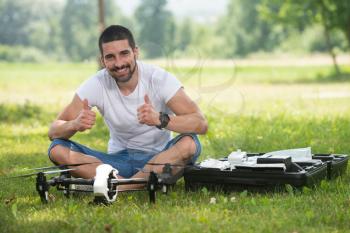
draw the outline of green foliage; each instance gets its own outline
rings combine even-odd
[[[56,57],[53,53],[60,53],[62,47],[60,41],[60,28],[58,24],[61,10],[61,4],[51,4],[47,1],[39,0],[35,1],[3,0],[0,5],[0,31],[2,32],[0,38],[0,44],[15,46],[19,45],[33,47],[43,51],[49,51],[50,53],[49,57]]]
[[[191,44],[193,36],[192,34],[194,29],[193,28],[194,26],[192,22],[189,18],[187,18],[178,26],[177,35],[177,49],[181,51],[185,51],[187,47]]]
[[[337,0],[333,1],[327,0],[310,0],[304,1],[300,0],[296,1],[288,0],[289,1],[267,0],[263,0],[261,5],[259,5],[259,10],[263,18],[269,21],[278,21],[284,25],[292,25],[302,31],[311,24],[321,24],[325,29],[327,31],[339,30],[343,32],[348,42],[348,46],[350,46],[350,2],[346,0]]]
[[[31,103],[27,101],[23,104],[18,105],[10,104],[0,104],[0,122],[6,122],[10,124],[21,123],[27,122],[28,123],[41,122],[39,123],[48,122],[46,118],[48,117],[52,117],[53,115],[52,114],[44,113],[40,107]]]
[[[281,50],[281,51],[298,53],[302,54],[322,52],[328,52],[329,50],[327,43],[324,36],[324,28],[320,25],[315,25],[307,27],[303,32],[295,30],[289,30],[289,35],[280,45],[276,50]],[[346,40],[345,36],[340,30],[335,30],[332,32],[331,43],[334,47],[335,52],[346,51],[348,46]]]
[[[66,3],[62,13],[62,17],[60,23],[62,30],[61,36],[65,51],[66,54],[75,61],[95,60],[99,54],[98,49],[98,37],[100,32],[98,32],[98,10],[96,1],[76,0],[66,1]],[[110,1],[105,1],[106,22],[115,24],[122,23],[123,16],[119,16],[121,10],[113,3],[115,2],[108,0]]]
[[[96,2],[92,1],[71,0],[67,2],[64,8],[60,25],[62,28],[62,33],[64,49],[68,56],[75,60],[85,60],[95,56],[98,54],[97,45],[97,33],[90,33],[97,30],[97,11]]]
[[[230,0],[225,17],[223,17],[220,23],[219,33],[224,37],[224,44],[227,49],[225,51],[225,56],[231,58],[235,55],[246,55],[253,52],[258,52],[259,50],[266,51],[270,51],[286,37],[286,35],[282,28],[276,27],[270,22],[261,20],[257,10],[261,0],[251,0],[247,1],[239,0]]]
[[[140,5],[135,12],[135,16],[137,23],[139,27],[138,34],[138,38],[140,45],[145,52],[147,57],[153,58],[167,55],[169,50],[174,51],[175,23],[172,14],[167,10],[165,8],[167,1],[165,0],[144,0]]]
[[[0,45],[0,60],[10,62],[30,62],[34,63],[39,62],[44,62],[47,58],[48,57],[43,54],[43,52],[35,48],[30,47],[16,46],[12,46]]]
[[[230,0],[225,13],[216,21],[203,23],[195,22],[190,17],[179,22],[166,7],[168,0],[150,0],[142,1],[131,18],[123,16],[120,9],[113,0],[104,0],[106,25],[119,24],[126,26],[134,33],[137,42],[141,49],[141,55],[146,58],[170,57],[179,58],[230,58],[272,51],[294,53],[331,52],[335,54],[349,49],[350,37],[349,23],[350,13],[349,1],[345,0],[310,0],[304,1]],[[95,61],[99,54],[97,43],[99,33],[97,2],[85,0],[53,0],[49,1],[41,0],[32,1],[26,0],[1,0],[0,5],[0,45],[29,47],[39,50],[45,55],[45,59],[41,59],[38,52],[31,49],[17,61],[44,61],[48,60]],[[8,56],[1,56],[8,61],[15,61]]]
[[[33,20],[35,16],[30,5],[32,1],[26,0],[20,1],[22,0],[2,0],[0,3],[0,32],[1,30],[0,43],[12,45],[19,45],[17,44],[25,45],[29,45],[29,38],[30,28],[28,27],[28,23]]]

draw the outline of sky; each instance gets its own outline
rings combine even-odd
[[[168,0],[167,8],[173,13],[176,18],[180,20],[184,18],[189,17],[198,22],[210,22],[214,21],[221,15],[225,13],[225,9],[227,4],[228,4],[228,0],[217,0],[213,1],[197,0]],[[119,7],[123,10],[124,14],[129,16],[133,14],[133,12],[139,4],[140,4],[141,0],[116,0]]]

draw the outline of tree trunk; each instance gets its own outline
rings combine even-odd
[[[331,42],[330,33],[331,28],[330,25],[329,18],[329,14],[327,14],[327,9],[325,4],[324,1],[320,1],[321,5],[321,11],[322,23],[324,27],[324,31],[326,42],[327,48],[332,58],[333,63],[336,74],[337,75],[341,74],[340,73],[340,70],[338,65],[337,62],[336,55],[333,49],[333,46]]]
[[[331,55],[335,71],[338,76],[341,72],[339,67],[337,63],[336,55],[333,49],[333,46],[331,42],[330,35],[330,31],[328,26],[324,25],[324,30],[326,42],[327,47],[330,54]]]
[[[104,5],[104,0],[98,0],[98,4],[99,16],[99,32],[101,33],[105,28],[105,20]]]
[[[105,28],[105,21],[104,4],[104,0],[98,0],[98,20],[99,18],[98,22],[99,32],[101,34]],[[100,57],[98,54],[97,59],[99,69],[102,69],[103,67],[103,63],[102,65]]]

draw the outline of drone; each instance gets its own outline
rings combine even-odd
[[[153,171],[147,171],[140,169],[141,171],[149,173],[148,179],[144,178],[117,178],[112,166],[105,164],[99,166],[105,165],[103,178],[97,176],[92,179],[76,178],[71,176],[70,171],[77,170],[74,168],[69,168],[88,164],[92,163],[80,163],[78,164],[70,164],[30,169],[33,170],[39,170],[39,172],[16,176],[10,178],[15,178],[36,176],[36,182],[35,186],[42,203],[46,204],[50,202],[49,193],[50,187],[56,187],[57,190],[63,192],[65,197],[69,198],[72,193],[82,193],[86,192],[94,194],[94,198],[92,203],[108,205],[114,202],[116,199],[118,192],[141,191],[148,191],[150,203],[156,203],[156,193],[159,189],[163,194],[167,194],[170,186],[175,185],[177,180],[181,177],[183,171],[173,175],[173,171],[172,167],[180,167],[183,165],[179,165],[167,163],[163,164],[159,163],[147,163],[151,165],[163,165],[162,173],[157,173]],[[129,185],[132,184],[144,184],[146,188],[140,189],[135,189],[119,190],[118,188],[124,185]],[[86,189],[76,188],[81,185],[89,188]],[[50,177],[46,175],[59,174],[58,176]]]

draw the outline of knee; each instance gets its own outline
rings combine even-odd
[[[196,152],[196,144],[194,140],[191,136],[183,136],[175,145],[179,150],[183,159],[183,160],[187,160],[191,158]]]
[[[70,149],[61,145],[56,145],[49,151],[50,159],[54,162],[60,164],[70,164],[74,162],[72,161],[69,155]]]

